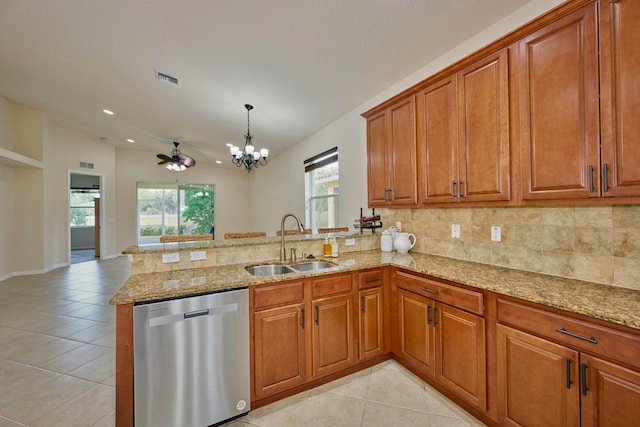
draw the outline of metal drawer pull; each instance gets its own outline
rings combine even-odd
[[[566,388],[569,389],[571,388],[571,384],[573,383],[571,379],[571,369],[572,359],[568,358],[566,360]]]
[[[380,276],[375,278],[369,278],[364,281],[367,283],[377,282],[381,280]]]
[[[588,365],[582,362],[581,367],[581,382],[582,388],[581,386],[582,396],[586,396],[589,389],[587,386],[587,371]]]
[[[589,342],[593,344],[598,344],[597,340],[593,337],[589,338],[571,332],[566,330],[565,328],[557,328],[559,329],[555,329],[555,331],[569,336],[583,340]]]
[[[423,287],[419,288],[423,291],[437,295],[438,293],[438,291],[437,290],[433,290]]]

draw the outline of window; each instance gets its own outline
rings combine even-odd
[[[333,227],[338,227],[339,176],[338,157],[338,149],[335,147],[304,161],[305,173],[306,220],[307,226],[316,232],[318,228]]]
[[[137,183],[138,244],[158,243],[161,235],[182,235],[208,233],[214,234],[214,186],[197,184],[173,184]]]
[[[94,199],[100,197],[100,189],[70,189],[70,227],[80,227],[95,226],[95,208]]]

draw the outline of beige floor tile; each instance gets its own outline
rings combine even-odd
[[[54,340],[46,343],[34,348],[32,351],[21,352],[17,352],[8,358],[22,363],[35,366],[39,366],[49,360],[73,350],[81,346],[82,343],[75,341],[60,338],[50,337]]]
[[[117,333],[113,332],[109,334],[96,340],[91,342],[93,344],[106,347],[115,348],[116,336],[116,334]]]
[[[47,369],[57,372],[68,374],[74,370],[114,350],[107,348],[84,343],[84,345],[64,354],[54,358],[42,364],[41,367]]]
[[[14,398],[3,406],[2,413],[9,418],[20,422],[28,426],[37,419],[47,414],[85,392],[95,386],[94,383],[64,375],[58,375],[57,377],[45,383],[38,387],[32,387],[28,389],[23,389],[20,393],[16,393]]]
[[[364,370],[334,381],[316,388],[316,390],[321,391],[328,392],[344,396],[362,399],[366,399],[369,384],[371,369],[366,369]]]
[[[424,390],[424,384],[415,380],[415,377],[403,368],[393,365],[389,365],[384,368],[377,370],[373,369],[370,380],[367,396],[367,400],[390,405],[426,412],[427,408],[426,396]]]
[[[11,361],[0,359],[0,415],[4,414],[3,410],[8,402],[14,399],[16,395],[19,395],[41,387],[48,382],[60,376],[57,373],[45,370]]]
[[[0,348],[0,357],[14,361],[24,356],[25,354],[29,354],[33,352],[38,348],[44,345],[54,343],[57,339],[57,338],[41,334],[31,333],[28,335],[24,335],[20,338],[12,341]]]
[[[87,316],[103,311],[106,309],[104,306],[95,304],[88,304],[76,310],[71,311],[66,313],[67,317],[68,316],[83,318],[87,318]]]
[[[114,427],[115,425],[115,410],[104,417],[94,424],[93,423],[92,427]]]
[[[0,326],[0,349],[7,345],[11,342],[15,340],[21,339],[34,334],[33,332],[21,330],[4,326]]]
[[[90,327],[97,325],[97,322],[90,320],[84,319],[80,319],[72,318],[73,320],[67,323],[49,328],[44,331],[45,334],[61,337],[69,337],[72,335]]]
[[[374,402],[367,402],[365,408],[364,415],[362,423],[362,427],[430,427],[429,418],[429,414],[427,413],[399,407],[395,406],[386,405]]]
[[[82,366],[70,372],[69,375],[100,383],[105,381],[115,375],[115,351],[111,350],[110,352],[89,362]]]
[[[69,339],[71,339],[88,343],[95,341],[112,333],[115,333],[115,321],[114,324],[97,323],[87,328],[75,333],[68,336]]]
[[[0,417],[0,427],[23,427],[23,424],[20,424],[12,421],[1,416]]]
[[[95,385],[90,389],[62,405],[45,415],[37,419],[31,423],[31,427],[83,427],[90,426],[99,421],[112,412],[115,407],[115,393],[114,388],[101,385]]]

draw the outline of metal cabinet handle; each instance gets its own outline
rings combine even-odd
[[[419,288],[423,291],[437,295],[438,293],[438,291],[436,290],[432,290],[425,287],[423,287]]]
[[[431,322],[431,308],[432,308],[431,306],[427,306],[427,324],[430,324]]]
[[[604,163],[603,168],[603,190],[604,192],[608,192],[609,190],[609,182],[608,177],[609,167],[607,163]]]
[[[433,308],[433,324],[435,328],[438,324],[437,319],[437,308],[435,305]]]
[[[597,339],[593,337],[589,338],[569,331],[564,328],[556,328],[555,331],[569,336],[583,340],[589,342],[593,344],[597,344],[598,343]]]
[[[582,363],[581,366],[581,391],[583,396],[586,396],[589,389],[587,386],[587,370],[588,366],[586,363]]]
[[[464,183],[463,181],[459,181],[459,186],[458,184],[459,192],[459,196],[460,198],[464,197],[463,191],[463,187]]]
[[[367,283],[369,283],[381,281],[381,278],[380,277],[377,277],[373,278],[369,278],[364,281]]]
[[[366,307],[365,300],[365,296],[361,296],[361,309],[362,313],[366,313]]]
[[[568,358],[566,360],[566,388],[569,389],[571,388],[571,384],[573,383],[571,379],[571,369],[572,359]]]
[[[588,171],[589,177],[588,175],[589,183],[589,190],[590,192],[594,192],[595,191],[594,182],[594,178],[593,176],[594,172],[594,168],[591,164],[590,166],[589,164]]]
[[[319,307],[317,304],[315,307],[315,321],[316,325],[319,325]]]
[[[456,191],[456,181],[452,181],[451,191],[453,199],[457,198]]]
[[[305,327],[305,311],[303,307],[301,310],[301,328],[304,329]]]

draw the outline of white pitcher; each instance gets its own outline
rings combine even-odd
[[[398,253],[406,253],[413,248],[416,242],[416,237],[413,233],[399,232],[395,233],[394,246]],[[413,237],[413,241],[411,241],[411,237]]]

